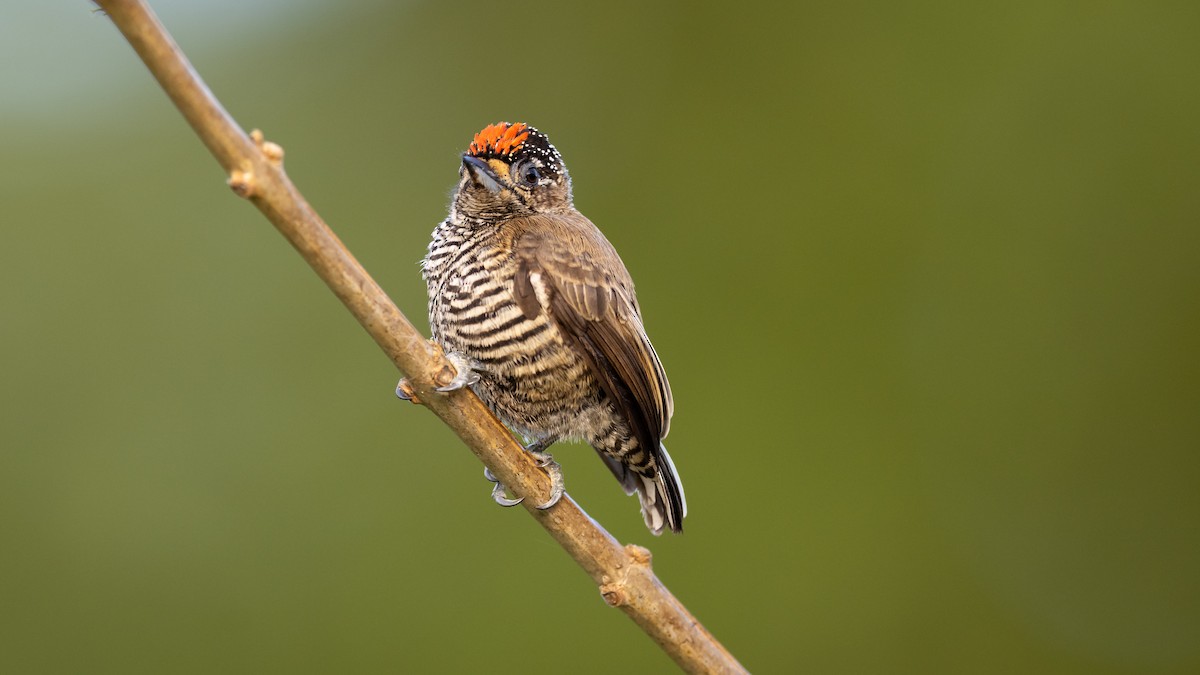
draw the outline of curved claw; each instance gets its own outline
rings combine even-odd
[[[479,381],[479,376],[472,366],[472,364],[468,358],[461,354],[456,352],[451,352],[446,354],[446,358],[453,365],[456,372],[453,378],[448,384],[436,388],[436,391],[444,393],[457,390],[467,386],[475,384]]]
[[[492,490],[492,499],[498,504],[503,507],[511,507],[516,506],[523,502],[524,497],[510,498],[506,495],[506,489],[501,483],[496,483]]]
[[[511,507],[522,503],[524,497],[512,498],[507,497],[506,493],[506,489],[492,473],[489,469],[485,467],[484,474],[486,479],[495,484],[492,490],[492,497],[496,503],[504,507]]]
[[[421,402],[416,396],[407,378],[403,378],[398,383],[395,390],[396,396],[402,400],[410,401],[415,404],[420,404]]]
[[[564,479],[561,467],[553,458],[550,453],[538,450],[530,450],[530,454],[534,456],[537,461],[537,465],[545,470],[551,480],[551,490],[549,498],[545,503],[536,505],[539,510],[549,509],[560,501],[565,491]]]

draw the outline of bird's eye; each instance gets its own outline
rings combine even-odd
[[[514,169],[518,182],[527,187],[535,187],[540,179],[541,175],[536,166],[531,162],[526,162],[517,165]]]

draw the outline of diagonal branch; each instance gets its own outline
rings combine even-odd
[[[446,395],[433,392],[435,387],[448,383],[455,373],[437,346],[425,340],[299,193],[282,168],[283,149],[263,140],[261,132],[244,133],[212,94],[143,0],[94,0],[113,21],[228,175],[229,186],[240,196],[249,200],[271,221],[343,303],[409,381],[414,392],[515,495],[523,497],[527,512],[551,535],[599,586],[605,602],[624,611],[687,672],[737,673],[745,671],[732,655],[708,633],[652,573],[648,549],[622,546],[565,495],[555,507],[543,511],[531,506],[544,501],[550,490],[549,478],[475,395],[466,389]]]

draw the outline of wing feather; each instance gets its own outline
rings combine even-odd
[[[600,453],[627,493],[638,492],[647,526],[657,535],[666,524],[679,533],[688,508],[676,470],[661,441],[668,433],[674,401],[664,369],[643,327],[632,280],[617,253],[596,227],[577,212],[547,216],[530,216],[513,223],[512,248],[519,266],[512,286],[518,304],[529,319],[545,311],[566,342],[580,355],[655,466],[650,474]]]
[[[513,246],[519,265],[513,288],[519,304],[527,317],[546,310],[565,336],[587,360],[595,376],[638,436],[642,446],[654,454],[668,431],[674,403],[663,366],[647,336],[639,314],[632,280],[612,246],[586,218],[576,213],[569,216],[530,216]],[[538,295],[538,285],[542,285],[544,298]]]

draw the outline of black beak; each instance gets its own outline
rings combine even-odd
[[[463,167],[468,172],[475,183],[486,188],[492,192],[499,192],[502,186],[496,175],[486,161],[469,154],[464,154],[462,158]]]

